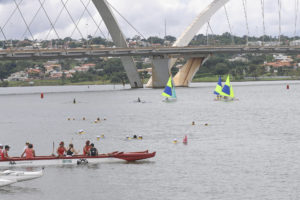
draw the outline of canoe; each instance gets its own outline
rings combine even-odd
[[[2,172],[0,172],[0,179],[13,180],[17,180],[15,181],[20,182],[35,179],[40,177],[43,176],[43,170],[37,171],[31,171],[33,172],[27,171],[18,171],[6,170]]]
[[[62,157],[50,156],[38,156],[31,159],[22,158],[18,157],[13,157],[12,159],[6,160],[0,160],[0,167],[17,167],[38,166],[61,165],[74,165],[91,163],[95,163],[112,162],[112,161],[120,159],[128,161],[133,161],[151,158],[155,156],[156,152],[150,153],[148,151],[138,152],[120,152],[116,151],[111,153],[105,154],[100,154],[97,156],[87,156],[83,155],[67,156]]]
[[[17,182],[16,180],[9,180],[0,178],[0,187],[10,185]]]

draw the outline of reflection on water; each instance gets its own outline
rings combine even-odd
[[[300,189],[300,131],[299,117],[300,81],[286,82],[276,82],[232,83],[239,102],[215,102],[212,94],[216,83],[198,83],[189,88],[177,88],[178,102],[170,104],[162,103],[161,90],[143,89],[130,90],[119,88],[113,91],[112,86],[83,86],[15,88],[0,89],[0,128],[1,132],[0,143],[11,145],[10,155],[17,156],[22,153],[25,141],[33,143],[37,155],[51,155],[54,143],[56,148],[61,140],[67,145],[72,142],[76,150],[81,151],[87,139],[94,142],[100,153],[119,151],[157,151],[156,157],[148,160],[129,163],[122,160],[94,165],[66,166],[47,166],[42,178],[1,188],[0,193],[0,200],[23,199],[37,200],[68,199],[165,199],[220,199],[224,200],[257,199],[299,199]],[[143,140],[125,140],[126,136],[143,135]],[[184,135],[188,135],[188,145],[182,145]],[[147,103],[133,103],[138,97]],[[41,90],[45,93],[44,99],[39,99]],[[98,123],[93,122],[98,118],[107,118]],[[105,138],[98,141],[96,137],[103,134]],[[290,90],[286,90],[286,83],[290,83]],[[75,134],[82,129],[86,134]],[[174,137],[178,140],[178,144],[173,144]],[[74,97],[78,103],[73,104]],[[191,125],[194,120],[195,126]]]

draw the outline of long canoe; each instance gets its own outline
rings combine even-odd
[[[146,159],[154,157],[156,154],[156,152],[149,153],[148,151],[144,151],[142,152],[114,152],[106,154],[100,154],[97,156],[87,156],[83,155],[67,156],[60,157],[54,156],[37,156],[31,159],[22,158],[18,157],[14,157],[10,159],[6,160],[0,160],[0,167],[15,167],[34,166],[38,166],[61,165],[72,165],[81,164],[94,163],[109,162],[117,159],[121,159],[127,161],[133,161]]]

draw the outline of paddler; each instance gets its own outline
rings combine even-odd
[[[90,152],[90,156],[98,156],[98,151],[96,147],[95,149],[93,142],[91,145]]]
[[[65,142],[61,141],[57,150],[58,157],[62,157],[66,155],[65,154],[67,151],[65,147],[64,148],[64,143]]]
[[[1,143],[0,146],[0,159],[1,161],[1,157],[3,149],[3,145]]]
[[[26,159],[31,159],[35,157],[35,150],[33,149],[33,145],[32,144],[28,144],[28,146],[24,151],[21,156],[22,157],[24,157],[24,154],[26,154]]]
[[[88,141],[87,139],[86,144],[83,149],[83,155],[90,155],[90,151],[91,147],[89,139]]]
[[[5,145],[5,147],[1,154],[2,161],[3,160],[11,159],[12,158],[8,156],[8,152],[10,148],[8,145]]]
[[[74,149],[74,145],[73,144],[69,144],[69,147],[67,151],[67,156],[73,156],[75,154],[76,155],[79,153]]]

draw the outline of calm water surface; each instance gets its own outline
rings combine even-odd
[[[52,142],[55,141],[56,145],[62,140],[66,143],[73,142],[77,150],[82,150],[85,140],[89,139],[95,143],[100,152],[125,151],[139,151],[144,150],[157,151],[157,156],[149,160],[134,163],[118,162],[84,166],[60,167],[46,167],[44,176],[39,179],[6,187],[0,189],[0,200],[26,199],[37,200],[70,199],[74,200],[81,199],[162,199],[166,200],[195,199],[219,199],[230,200],[253,199],[300,199],[300,82],[273,82],[233,83],[235,93],[239,100],[234,102],[213,102],[214,83],[205,83],[193,84],[191,88],[177,88],[178,102],[163,104],[160,89],[141,89],[131,90],[117,86],[84,86],[46,87],[11,88],[0,88],[0,143],[12,145],[10,155],[17,156],[22,153],[25,141],[33,142],[37,155],[48,155],[52,153]],[[125,136],[135,134],[144,136],[142,141],[125,141]],[[92,122],[98,117],[108,119],[98,124]],[[188,146],[181,143],[185,133],[188,137]],[[105,134],[105,139],[96,142],[96,135]],[[138,96],[147,103],[134,103]],[[75,134],[80,129],[86,130],[86,134],[82,135]],[[176,145],[171,142],[176,137],[180,142]],[[44,99],[40,100],[40,92],[45,92]],[[286,90],[286,83],[290,83],[290,90]],[[71,103],[75,97],[78,104]],[[196,125],[191,127],[191,121],[195,121]],[[68,122],[67,117],[76,119]]]

